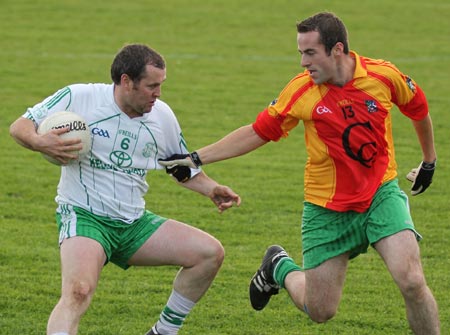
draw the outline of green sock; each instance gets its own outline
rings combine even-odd
[[[302,271],[301,267],[294,263],[293,259],[289,257],[285,257],[280,260],[275,267],[273,275],[275,281],[280,287],[284,288],[284,282],[286,277],[290,272],[297,271]]]

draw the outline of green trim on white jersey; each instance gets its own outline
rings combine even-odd
[[[61,174],[56,201],[60,204],[68,204],[80,207],[94,214],[120,220],[126,223],[130,223],[142,216],[145,208],[144,196],[148,190],[146,179],[147,171],[164,168],[158,164],[158,160],[178,153],[188,153],[187,145],[178,122],[171,108],[161,100],[156,101],[151,112],[136,118],[130,118],[119,109],[114,100],[113,92],[114,84],[75,84],[60,90],[40,103],[28,109],[24,116],[33,120],[37,126],[50,114],[64,110],[72,111],[82,116],[90,126],[92,141],[89,153],[79,161],[61,168]],[[193,175],[199,173],[200,169],[193,169]]]

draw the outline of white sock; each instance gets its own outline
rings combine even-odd
[[[187,315],[192,309],[196,303],[184,297],[180,294],[174,290],[173,290],[163,311],[161,312],[160,317],[156,325],[157,330],[162,334],[173,335],[177,334],[183,323]]]

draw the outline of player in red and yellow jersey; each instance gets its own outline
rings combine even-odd
[[[305,200],[317,205],[339,211],[352,210],[362,212],[368,209],[375,193],[382,183],[392,180],[397,176],[391,129],[391,117],[390,110],[395,102],[403,113],[414,120],[421,120],[428,115],[427,102],[421,89],[408,77],[399,72],[392,64],[379,60],[373,60],[359,56],[351,51],[349,56],[355,67],[353,78],[342,86],[326,83],[319,85],[315,84],[311,72],[307,70],[293,79],[270,106],[261,113],[253,125],[255,132],[262,138],[268,141],[277,141],[282,137],[286,137],[291,129],[297,125],[300,120],[304,123],[308,157],[305,174]]]
[[[194,167],[245,154],[271,141],[278,141],[301,121],[304,125],[306,146],[308,155],[304,178],[304,190],[305,198],[302,222],[303,267],[298,266],[281,246],[275,245],[267,249],[260,267],[252,278],[249,289],[251,303],[254,309],[261,311],[280,288],[285,288],[297,307],[309,315],[315,322],[324,322],[335,315],[340,301],[349,259],[366,252],[370,244],[380,255],[404,297],[409,325],[415,334],[440,334],[440,329],[437,304],[426,282],[420,261],[418,241],[422,238],[415,229],[410,215],[407,196],[400,189],[398,183],[392,133],[391,111],[394,105],[413,123],[423,155],[421,165],[407,176],[413,182],[412,195],[421,194],[431,184],[436,158],[431,120],[425,95],[418,85],[389,62],[362,57],[349,49],[345,25],[334,14],[324,12],[308,18],[297,25],[298,50],[301,55],[301,64],[306,70],[291,80],[275,100],[259,115],[254,123],[240,128],[214,143],[188,155],[176,155],[161,162],[170,174],[176,165],[178,175],[187,166]]]

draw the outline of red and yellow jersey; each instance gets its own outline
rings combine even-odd
[[[304,184],[305,200],[320,206],[339,211],[353,211],[363,212],[369,207],[375,193],[381,184],[394,179],[397,175],[390,113],[394,104],[408,117],[414,120],[421,120],[429,113],[426,99],[422,91],[412,79],[402,73],[392,63],[363,57],[351,52],[357,63],[353,79],[342,87],[326,84],[315,85],[306,71],[298,75],[290,81],[280,94],[257,118],[253,125],[254,131],[265,140],[277,141],[282,137],[288,136],[289,131],[297,125],[300,120],[304,122],[305,140],[308,156],[305,169]]]

